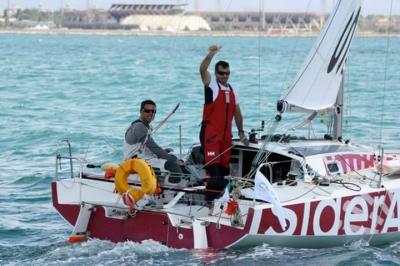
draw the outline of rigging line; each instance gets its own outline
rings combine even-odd
[[[271,126],[269,136],[265,138],[262,145],[254,158],[252,162],[252,167],[256,168],[260,165],[257,164],[264,158],[262,158],[263,154],[266,150],[265,150],[272,137],[274,132],[275,132],[278,125],[278,121],[275,120]]]
[[[225,6],[224,11],[227,12],[230,8],[233,0],[230,0],[228,4]],[[227,24],[225,20],[224,21],[224,34],[226,35],[228,34],[228,30],[226,26],[227,26]]]
[[[281,88],[285,87],[285,84],[288,84],[287,77],[288,79],[289,70],[290,66],[293,66],[294,54],[297,54],[297,50],[300,38],[296,38],[294,47],[290,53],[289,63],[287,67],[284,75],[283,78]],[[310,8],[311,0],[308,0],[308,3],[306,9],[304,13],[308,13],[310,10]],[[289,90],[287,90],[285,98],[289,92]],[[289,89],[289,85],[287,85],[287,89]]]
[[[381,115],[379,133],[379,137],[380,145],[382,145],[383,121],[384,117],[384,113],[385,97],[386,93],[387,73],[389,55],[390,43],[390,38],[392,22],[393,2],[393,0],[391,0],[389,15],[389,21],[387,31],[386,53],[385,57],[384,72],[384,77],[382,93],[381,110]]]
[[[174,62],[174,58],[175,59],[177,54],[181,53],[182,56],[183,51],[185,51],[182,47],[178,51],[178,38],[183,36],[179,36],[178,33],[180,30],[180,28],[184,21],[185,16],[187,12],[186,7],[184,7],[183,12],[180,14],[178,22],[174,34],[172,34],[172,42],[171,51],[172,52],[168,53],[169,62]],[[174,75],[174,71],[176,74],[176,69],[172,68],[168,68],[169,76],[171,77]],[[180,112],[177,116],[183,115],[183,121],[186,121],[186,112]],[[178,90],[178,95],[180,99],[184,99],[181,94],[181,90]],[[195,39],[191,39],[191,42],[190,42],[188,47],[192,47]],[[188,5],[188,1],[183,2],[186,6]],[[163,125],[161,124],[161,122],[159,126]],[[182,59],[180,62],[182,63]],[[178,105],[180,104],[179,102]]]
[[[262,26],[265,21],[261,21],[264,20],[264,15],[263,17],[264,12],[263,8],[264,6],[262,2],[265,0],[259,0],[259,19],[258,40],[258,86],[258,119],[260,122],[261,118],[261,34]]]
[[[268,138],[265,139],[262,146],[259,150],[254,159],[253,160],[252,165],[259,165],[262,163],[267,162],[268,158],[272,153],[272,151],[270,151],[266,150],[266,143],[270,143],[272,136],[273,138],[272,132],[276,131],[277,123],[274,130],[272,126],[271,129],[271,133]],[[275,143],[280,143],[284,138],[286,134],[290,131],[295,131],[297,126],[287,129],[282,135],[282,137]],[[249,177],[254,174],[257,169],[258,168],[255,168],[250,170],[248,174],[247,173],[245,177]],[[306,163],[305,156],[303,156],[304,159],[300,162],[302,169]],[[292,148],[299,154],[301,154],[295,147],[288,145]],[[265,153],[264,155],[262,154]]]
[[[104,135],[104,136],[101,137],[101,138],[107,146],[108,146],[115,152],[120,150],[116,148],[111,142],[108,138],[108,137]]]
[[[273,136],[271,133],[268,138],[265,138],[265,139],[262,146],[257,153],[252,162],[252,166],[258,166],[251,169],[248,174],[245,175],[245,177],[249,177],[254,174],[257,170],[259,165],[260,165],[267,162],[269,157],[273,152],[266,149],[266,148],[269,142],[270,143]],[[276,143],[278,144],[284,139],[285,135],[288,131],[293,130],[293,128],[289,128],[291,129],[286,130],[282,136]],[[277,124],[274,129],[271,127],[274,130],[271,130],[272,134],[276,130]],[[302,168],[304,166],[305,160],[301,164]]]
[[[351,75],[351,66],[350,64],[346,64],[346,70],[344,73],[345,76],[344,76],[347,81],[346,84],[350,84],[347,87],[347,93],[344,95],[348,95],[346,98],[347,103],[346,104],[347,108],[344,109],[346,114],[348,117],[348,118],[345,122],[345,127],[346,131],[349,131],[350,139],[352,136],[352,127],[350,117],[351,119],[351,108],[352,94]],[[351,54],[349,54],[349,59],[351,56]],[[342,114],[343,112],[343,106],[342,108]]]
[[[320,47],[324,40],[330,30],[329,30],[332,25],[333,21],[337,14],[339,9],[340,3],[337,3],[337,5],[333,15],[331,15],[331,18],[330,23],[327,27],[324,35],[321,36],[321,40],[316,48],[314,53],[311,57],[309,61],[307,63],[305,68],[304,66],[304,70],[300,74],[297,79],[294,83],[292,87],[293,88],[299,81],[309,67],[314,58],[319,52]],[[285,99],[291,90],[290,88],[289,90],[285,96]],[[342,0],[339,0],[339,2],[342,2]]]
[[[364,174],[363,176],[358,170],[365,170],[363,169],[354,169],[347,172],[343,174],[349,175],[349,173],[353,172],[357,175],[363,179],[364,178],[366,178]],[[347,166],[351,169],[351,165],[344,159],[343,155],[339,154],[338,155],[346,165]],[[371,185],[372,181],[375,181],[376,183],[375,178],[377,175],[376,173],[375,175],[372,179],[370,183]],[[365,169],[367,169],[366,167]]]
[[[200,170],[204,169],[214,161],[224,154],[225,153],[232,149],[235,146],[233,145],[232,145],[229,147],[217,156],[215,157],[207,163],[202,166],[198,168],[196,168],[196,170]]]

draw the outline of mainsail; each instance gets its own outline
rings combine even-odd
[[[316,41],[297,76],[286,95],[282,97],[278,103],[278,111],[282,112],[297,109],[301,109],[311,111],[318,111],[333,107],[337,97],[343,73],[343,68],[347,59],[361,9],[362,0],[339,0],[333,12],[324,27],[320,36]]]

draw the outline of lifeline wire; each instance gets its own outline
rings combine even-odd
[[[381,125],[379,129],[379,137],[380,143],[382,146],[382,132],[384,115],[384,111],[385,99],[386,89],[387,75],[388,61],[390,45],[390,39],[392,20],[393,4],[393,0],[392,0],[390,6],[389,16],[389,20],[387,32],[387,36],[386,51],[384,69],[384,77],[382,93],[381,112],[381,117],[380,121]]]

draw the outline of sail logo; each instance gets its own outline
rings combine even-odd
[[[357,14],[355,16],[355,10],[352,14],[346,25],[346,26],[338,42],[334,52],[331,58],[330,62],[328,66],[327,73],[330,74],[332,70],[336,67],[336,74],[341,70],[347,56],[350,46],[357,24],[361,9],[361,6],[358,10]]]

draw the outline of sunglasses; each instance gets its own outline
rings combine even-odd
[[[156,112],[156,110],[154,109],[143,109],[143,112],[147,113],[151,113],[155,114]]]
[[[221,71],[217,71],[218,74],[222,76],[229,76],[230,74],[230,72]]]

